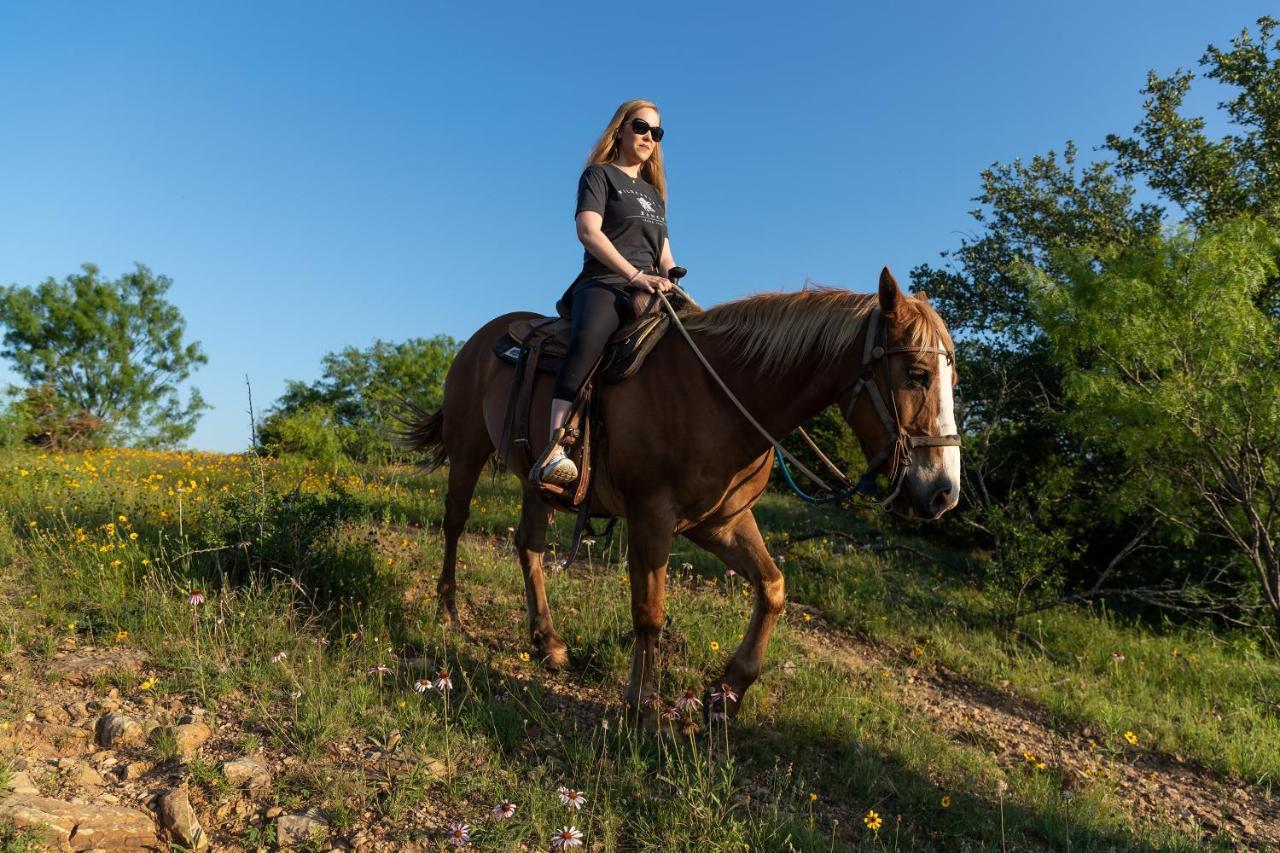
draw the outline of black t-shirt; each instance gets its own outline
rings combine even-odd
[[[642,178],[632,178],[613,164],[596,164],[586,167],[579,182],[575,215],[586,209],[602,215],[602,231],[622,256],[640,270],[656,272],[667,233],[664,202],[655,188]],[[583,269],[579,279],[592,278],[610,282],[625,280],[594,257],[589,251],[585,251]]]

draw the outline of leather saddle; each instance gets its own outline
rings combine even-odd
[[[501,359],[512,364],[519,364],[522,353],[535,346],[541,350],[536,366],[538,372],[556,373],[568,351],[570,339],[570,321],[557,317],[534,317],[511,322],[505,334],[493,345],[493,352]],[[638,370],[645,358],[668,329],[670,319],[665,313],[648,313],[618,330],[608,341],[601,361],[594,373],[601,385],[628,378]]]
[[[496,357],[515,366],[499,450],[501,463],[531,473],[530,483],[549,501],[577,512],[578,520],[568,560],[573,561],[589,515],[593,467],[592,438],[601,428],[599,386],[621,381],[634,375],[668,330],[672,320],[656,297],[639,294],[632,300],[637,319],[619,329],[608,341],[598,363],[592,369],[572,405],[560,441],[580,472],[578,480],[566,488],[539,481],[535,473],[548,461],[534,455],[546,439],[533,440],[530,435],[532,397],[538,374],[556,374],[568,352],[571,332],[570,321],[559,317],[534,317],[513,321],[491,348]],[[702,310],[685,292],[676,287],[667,295],[674,311],[681,315]]]

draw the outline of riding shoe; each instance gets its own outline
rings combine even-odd
[[[572,460],[567,457],[563,450],[558,450],[541,470],[539,477],[541,482],[559,486],[564,486],[576,481],[579,475],[578,469]]]

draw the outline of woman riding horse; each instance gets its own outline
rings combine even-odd
[[[539,472],[530,472],[530,479],[563,486],[577,480],[578,470],[561,445],[564,424],[574,400],[613,333],[633,319],[630,291],[664,292],[672,288],[667,274],[675,265],[667,235],[665,177],[660,143],[664,135],[656,105],[647,100],[631,100],[620,105],[595,145],[579,181],[575,219],[578,237],[585,249],[583,269],[556,306],[559,314],[572,322],[570,347],[556,378],[550,412],[550,446],[539,458],[549,459]]]

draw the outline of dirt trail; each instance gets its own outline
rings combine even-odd
[[[1206,838],[1225,839],[1242,848],[1280,850],[1280,799],[1237,779],[1225,779],[1176,755],[1137,748],[1118,754],[1099,748],[1096,734],[1087,726],[1063,726],[1049,711],[1032,700],[974,682],[934,664],[923,664],[894,650],[881,647],[826,625],[817,614],[813,620],[793,632],[808,652],[853,675],[873,675],[886,669],[906,674],[900,683],[902,704],[932,719],[937,729],[953,739],[993,755],[1007,768],[1043,764],[1045,770],[1057,769],[1065,776],[1064,797],[1074,796],[1074,790],[1091,779],[1105,779],[1128,797],[1134,816],[1141,821],[1178,826]]]

